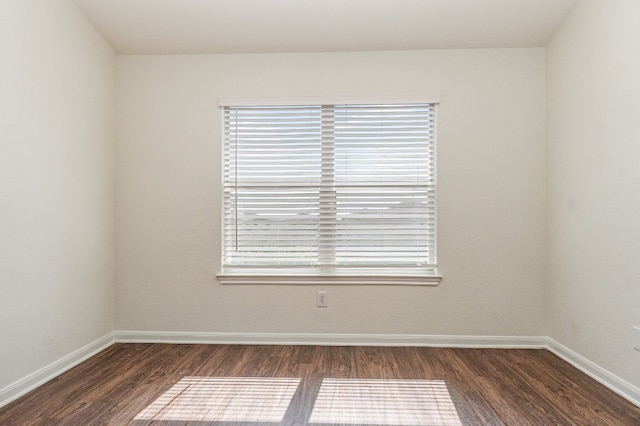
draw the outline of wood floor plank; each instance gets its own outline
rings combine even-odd
[[[474,375],[481,384],[480,389],[485,399],[492,401],[492,405],[504,423],[509,424],[523,424],[537,425],[546,423],[551,424],[574,425],[570,417],[566,417],[563,412],[555,409],[551,402],[555,397],[549,400],[549,395],[541,393],[541,389],[537,388],[531,381],[523,380],[512,367],[510,354],[516,353],[519,358],[536,351],[500,351],[498,355],[495,351],[477,350],[467,363],[470,367],[470,374]],[[527,419],[522,419],[519,411],[527,412]]]
[[[363,419],[362,415],[380,416],[382,424],[402,425],[416,415],[413,411],[440,415],[444,424],[481,425],[599,425],[626,426],[640,425],[640,409],[622,398],[546,350],[455,349],[406,347],[331,347],[315,346],[115,344],[28,394],[0,409],[0,426],[40,425],[105,425],[160,426],[221,424],[226,425],[305,425],[312,419],[343,419],[329,424],[354,424],[349,419]],[[429,389],[440,389],[437,409],[414,403]],[[261,422],[231,416],[232,410],[238,410],[239,401],[246,401],[241,410],[254,411],[255,419],[271,419]],[[152,404],[166,414],[135,418]],[[449,418],[438,412],[449,403],[455,415]],[[319,396],[330,408],[314,413],[320,403]]]

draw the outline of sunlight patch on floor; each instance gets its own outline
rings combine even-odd
[[[135,417],[135,420],[190,421],[253,422],[281,422],[301,379],[291,378],[246,378],[224,377],[184,377]]]
[[[454,404],[444,381],[436,380],[379,380],[357,379],[323,379],[310,419],[310,423],[397,425],[427,425],[458,426],[462,425]]]

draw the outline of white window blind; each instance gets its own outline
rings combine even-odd
[[[224,106],[224,185],[223,268],[298,268],[335,273],[348,269],[373,268],[413,271],[436,270],[436,174],[435,153],[436,131],[436,105],[427,104],[263,106]]]

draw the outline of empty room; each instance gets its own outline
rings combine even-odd
[[[0,425],[307,425],[640,425],[640,1],[627,0],[0,0]]]

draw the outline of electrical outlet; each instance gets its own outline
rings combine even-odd
[[[632,336],[634,349],[640,351],[640,327],[638,326],[634,326],[633,328],[632,326],[633,332],[633,338]]]
[[[328,307],[328,292],[326,291],[318,291],[317,294],[317,307]]]

